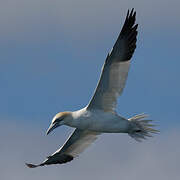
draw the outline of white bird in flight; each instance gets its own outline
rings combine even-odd
[[[104,64],[102,70],[101,76],[95,91],[94,95],[87,106],[82,109],[72,112],[61,112],[55,115],[47,132],[48,135],[52,130],[62,125],[66,125],[71,127],[76,128],[70,136],[63,146],[50,156],[43,162],[37,165],[30,164],[26,164],[28,167],[33,168],[40,166],[55,164],[62,164],[68,162],[72,160],[76,157],[88,146],[97,139],[98,135],[102,133],[127,133],[133,138],[138,141],[145,139],[152,136],[152,133],[157,133],[158,131],[152,128],[151,120],[144,120],[147,116],[144,114],[137,115],[127,119],[117,114],[116,110],[117,100],[118,96],[120,96],[123,90],[128,74],[130,64],[130,60],[134,52],[136,47],[137,35],[137,30],[138,24],[135,25],[136,13],[133,8],[129,14],[129,9],[124,23],[124,24],[120,33],[113,47],[112,51],[108,54]]]

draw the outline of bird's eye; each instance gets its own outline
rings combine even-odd
[[[53,122],[53,124],[57,123],[59,120],[60,119],[55,119]]]
[[[53,124],[58,123],[63,120],[60,118],[58,118],[54,120]]]

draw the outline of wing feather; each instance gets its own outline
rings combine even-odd
[[[126,81],[128,74],[130,64],[130,60],[134,52],[136,47],[137,35],[137,29],[138,25],[136,24],[135,26],[136,13],[133,8],[129,15],[129,9],[123,26],[123,27],[119,35],[117,40],[114,45],[112,51],[108,54],[104,64],[102,70],[101,76],[94,94],[87,108],[90,109],[100,109],[106,111],[114,112],[117,104],[117,100],[118,96],[120,96],[123,91]]]
[[[48,165],[53,164],[61,164],[66,163],[73,160],[76,157],[82,152],[93,142],[97,139],[97,135],[101,134],[100,133],[84,130],[74,129],[76,130],[72,133],[63,146],[50,156],[42,163],[37,165],[31,164],[26,164],[28,167],[33,168],[40,166]]]

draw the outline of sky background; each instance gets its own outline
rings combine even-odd
[[[180,64],[179,47],[180,33],[180,0],[153,0],[149,1],[139,0],[90,0],[50,0],[0,0],[0,80],[1,84],[0,89],[0,179],[5,180],[17,179],[24,180],[36,179],[40,180],[59,179],[67,180],[74,179],[101,179],[105,180],[114,179],[127,180],[131,179],[146,180],[154,179],[163,180],[178,180],[180,176],[180,144],[179,140],[180,134],[179,110],[180,104],[180,84],[179,80],[180,74],[179,68]],[[128,118],[139,113],[147,113],[154,120],[161,132],[153,138],[139,144],[125,134],[104,134],[98,140],[76,159],[70,163],[34,169],[29,169],[23,164],[27,162],[38,163],[59,148],[73,130],[67,127],[61,127],[47,137],[45,133],[54,115],[58,112],[68,110],[76,110],[85,106],[91,97],[99,77],[101,69],[107,54],[112,47],[122,27],[128,9],[134,7],[137,12],[138,36],[137,48],[133,57],[128,79],[123,94],[119,99],[117,112]]]

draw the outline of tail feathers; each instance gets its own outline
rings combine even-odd
[[[140,142],[144,139],[147,139],[147,137],[154,137],[151,135],[156,134],[159,132],[159,131],[153,128],[156,125],[152,124],[151,125],[152,120],[147,120],[143,119],[148,117],[148,115],[144,114],[140,114],[135,116],[134,116],[128,119],[128,120],[132,122],[132,129],[128,134],[137,141]]]

